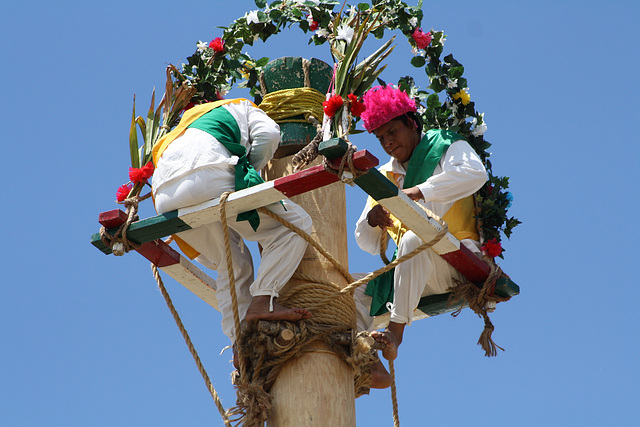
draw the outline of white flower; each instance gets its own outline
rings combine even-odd
[[[205,52],[208,48],[208,43],[203,42],[199,40],[197,44],[197,50],[201,53]]]
[[[449,80],[447,84],[447,88],[452,89],[456,87],[457,87],[457,85],[458,79],[451,79],[453,80]]]
[[[446,103],[446,107],[451,110],[454,115],[457,111],[457,107],[458,108],[456,104],[452,102],[447,101]]]
[[[256,24],[260,22],[258,15],[258,10],[254,10],[245,14],[245,19],[246,17],[247,24],[256,23]]]
[[[254,33],[253,39],[254,37],[254,42],[258,41],[260,39],[260,35],[261,34],[257,33],[255,35]]]
[[[472,135],[477,137],[482,135],[486,132],[487,128],[487,125],[483,122],[482,124],[478,125],[477,124],[477,119],[475,116],[470,123],[473,125],[473,129],[471,133]]]
[[[309,1],[317,5],[319,4],[319,0],[294,0],[294,3],[299,4],[301,4]]]
[[[408,20],[409,24],[413,27],[416,27],[418,23],[418,19],[415,17],[413,17]]]
[[[350,27],[343,24],[339,27],[338,27],[336,40],[345,40],[348,45],[351,41],[354,34],[354,29]]]
[[[315,34],[317,35],[315,36],[326,38],[329,36],[329,33],[327,29],[321,28],[317,30],[316,30]]]

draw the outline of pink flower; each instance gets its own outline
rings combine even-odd
[[[218,37],[214,39],[209,43],[209,47],[215,51],[216,52],[220,52],[224,51],[224,41],[222,38]]]
[[[358,117],[366,110],[366,106],[361,102],[359,101],[358,100],[357,96],[353,94],[348,94],[348,98],[350,102],[350,109],[353,116]]]
[[[424,49],[431,43],[432,37],[430,32],[426,33],[422,32],[421,28],[416,28],[412,34],[412,37],[415,42],[418,49]]]
[[[335,95],[323,102],[323,108],[324,112],[328,117],[332,117],[336,112],[343,104],[343,98],[339,95]]]
[[[482,245],[481,250],[493,258],[497,257],[501,255],[502,251],[501,243],[497,241],[497,239],[496,238],[492,238],[484,243],[484,245]]]
[[[312,21],[309,27],[310,30],[312,31],[316,31],[318,29],[319,25],[319,24],[316,20]]]
[[[116,197],[118,202],[123,202],[128,196],[132,188],[132,184],[126,184],[121,186],[120,186],[117,191]]]
[[[140,183],[144,184],[153,175],[154,167],[152,162],[148,162],[146,165],[141,168],[129,168],[129,178],[132,182],[136,184]]]

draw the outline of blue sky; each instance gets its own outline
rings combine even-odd
[[[511,213],[523,221],[508,242],[502,268],[520,285],[522,294],[499,306],[493,317],[495,341],[507,350],[488,360],[476,344],[483,322],[467,309],[457,319],[445,314],[409,326],[396,364],[401,425],[583,426],[636,425],[640,398],[639,338],[637,251],[639,204],[637,71],[640,67],[640,3],[632,1],[425,1],[423,27],[446,31],[446,50],[464,65],[472,99],[485,117],[495,173],[509,176],[515,198]],[[146,260],[134,253],[120,258],[104,256],[89,244],[89,236],[98,230],[97,213],[115,208],[115,189],[127,179],[129,123],[134,92],[142,114],[147,108],[154,85],[161,91],[166,63],[178,64],[195,50],[195,42],[221,36],[220,28],[255,7],[252,1],[193,1],[182,4],[165,1],[57,2],[4,0],[0,18],[4,156],[0,170],[5,192],[2,213],[2,296],[0,300],[0,426],[178,426],[223,425],[157,288]],[[227,341],[219,329],[220,314],[167,277],[165,281],[226,408],[234,404],[228,353],[218,356]],[[297,28],[248,49],[253,56],[314,56],[330,62],[326,46],[311,47]],[[392,426],[390,394],[386,389],[357,400],[358,426]],[[429,84],[423,72],[410,66],[411,50],[401,38],[383,77],[388,83],[410,73],[423,88]],[[360,252],[349,235],[349,268],[354,272],[376,269],[380,260]],[[360,189],[347,189],[350,233],[365,199]],[[364,137],[353,142],[385,159],[375,140]]]

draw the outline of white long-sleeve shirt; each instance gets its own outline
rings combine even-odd
[[[488,178],[487,173],[482,162],[471,146],[465,140],[458,140],[450,145],[432,174],[426,181],[417,185],[424,198],[418,202],[441,218],[456,201],[473,194],[481,188]],[[379,253],[379,244],[382,231],[380,227],[371,227],[367,221],[367,216],[370,210],[370,206],[366,206],[356,224],[355,237],[359,247],[363,250],[375,255]],[[406,172],[405,166],[398,162],[394,157],[389,162],[379,168],[382,172],[390,171],[396,174],[399,189],[403,189]]]
[[[153,179],[154,192],[163,185],[182,177],[198,168],[217,165],[226,170],[237,163],[238,157],[233,155],[219,142],[206,132],[199,129],[189,128],[179,137],[175,139],[163,153],[154,172]],[[234,102],[218,107],[226,109],[234,118],[240,131],[240,144],[248,150],[248,160],[256,170],[262,169],[272,157],[278,146],[280,139],[280,130],[278,124],[266,115],[263,110],[255,107],[250,101],[243,100],[238,102]]]

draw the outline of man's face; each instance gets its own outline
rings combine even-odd
[[[417,146],[419,138],[415,127],[408,126],[398,119],[393,119],[373,131],[385,152],[403,164],[410,159],[416,146]]]

